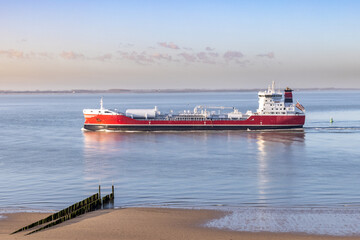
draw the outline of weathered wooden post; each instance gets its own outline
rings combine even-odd
[[[113,208],[114,206],[114,185],[112,185],[112,193],[110,201],[112,205]]]
[[[103,204],[101,200],[101,187],[99,183],[99,194],[100,204],[99,209],[102,209]]]

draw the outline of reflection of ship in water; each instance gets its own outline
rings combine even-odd
[[[126,135],[122,134],[113,133],[99,132],[95,132],[85,131],[83,132],[84,140],[84,144],[85,154],[90,152],[90,154],[94,152],[99,153],[105,153],[113,151],[119,151],[119,145],[114,143],[118,142],[125,141]]]
[[[249,140],[253,139],[257,140],[257,144],[283,143],[285,145],[290,145],[296,142],[304,142],[305,138],[305,133],[303,129],[298,130],[284,131],[220,131],[215,133],[210,131],[192,132],[185,132],[181,133],[175,132],[144,132],[99,132],[85,131],[83,132],[85,153],[91,153],[95,152],[98,153],[121,152],[122,150],[126,151],[127,144],[138,142],[140,143],[145,141],[147,142],[151,141],[156,142],[158,138],[165,138],[170,141],[170,140],[179,141],[179,139],[184,140],[185,136],[187,140],[191,139],[204,141],[209,137],[220,138],[227,137],[227,141],[231,141],[240,138],[248,138]]]
[[[164,164],[180,150],[179,145],[194,147],[199,142],[206,143],[208,135],[206,132],[146,132],[103,132],[83,131],[84,141],[84,155],[85,174],[88,179],[105,181],[104,179],[113,180],[127,178],[136,179],[141,181],[142,177],[146,178],[145,173],[152,174],[151,171],[155,172],[164,171],[156,165],[150,163],[161,162]],[[179,161],[180,158],[175,158],[174,161]],[[224,134],[219,134],[219,136],[224,136]]]
[[[305,133],[302,129],[298,131],[270,132],[260,132],[252,134],[248,137],[256,139],[258,168],[257,174],[258,188],[258,204],[265,207],[269,202],[284,201],[278,204],[290,204],[294,199],[296,194],[296,190],[294,190],[294,186],[293,177],[297,170],[293,167],[294,161],[301,161],[301,154],[302,156],[305,137]],[[282,191],[283,200],[278,200],[272,199],[277,195]]]
[[[141,184],[148,179],[157,179],[161,175],[165,180],[174,176],[169,172],[176,172],[181,169],[177,174],[178,180],[186,182],[183,177],[205,168],[218,169],[224,174],[214,172],[220,177],[228,178],[229,184],[239,185],[239,193],[244,189],[242,185],[247,183],[252,186],[250,191],[252,195],[250,201],[261,206],[279,200],[273,199],[280,195],[285,197],[281,199],[293,198],[292,186],[294,181],[293,175],[299,169],[294,166],[294,162],[299,161],[304,150],[305,135],[304,131],[220,131],[214,132],[210,131],[196,132],[98,132],[84,131],[84,156],[86,176],[101,178],[102,182],[107,179],[136,185]],[[231,174],[243,176],[232,178]],[[234,170],[234,174],[227,172]],[[248,172],[242,174],[244,170]]]
[[[259,144],[263,143],[261,144],[281,143],[285,145],[291,145],[297,142],[298,143],[303,143],[305,140],[305,132],[302,128],[298,130],[284,131],[254,131],[248,132],[247,137],[252,139],[256,139],[258,143]]]
[[[84,175],[87,180],[96,180],[105,183],[106,179],[109,181],[116,179],[118,175],[120,175],[123,170],[121,170],[121,158],[115,156],[122,151],[121,145],[118,144],[119,141],[123,141],[124,136],[120,134],[109,134],[105,132],[83,132],[84,140]]]

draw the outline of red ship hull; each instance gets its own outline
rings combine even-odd
[[[213,120],[209,119],[202,121],[198,120],[194,121],[188,120],[142,119],[135,119],[122,115],[89,115],[85,116],[84,128],[92,131],[109,129],[108,130],[139,131],[162,131],[207,130],[244,130],[251,129],[249,130],[268,129],[281,129],[302,128],[305,122],[305,115],[299,114],[294,115],[284,115],[280,116],[276,115],[253,115],[245,120],[217,120],[219,119]]]

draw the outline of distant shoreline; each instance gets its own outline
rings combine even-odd
[[[260,89],[253,88],[255,89],[119,89],[97,90],[78,89],[68,90],[29,90],[25,91],[15,90],[0,90],[0,94],[4,95],[7,94],[96,94],[119,93],[180,93],[215,92],[249,92],[260,91],[264,89]],[[360,88],[295,88],[294,91],[356,91],[360,90]]]

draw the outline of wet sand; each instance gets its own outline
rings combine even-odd
[[[202,227],[207,221],[224,216],[224,212],[209,210],[198,210],[155,208],[127,208],[129,209],[103,210],[94,212],[81,216],[45,230],[26,236],[29,231],[20,232],[11,236],[10,233],[22,227],[49,215],[42,213],[26,213],[4,214],[6,218],[0,220],[0,240],[27,239],[60,239],[73,240],[77,239],[96,240],[100,239],[107,240],[119,239],[134,240],[177,240],[181,239],[192,240],[217,240],[222,239],[265,240],[272,240],[307,239],[311,240],[326,239],[360,239],[360,237],[339,237],[281,233],[260,233],[238,232]]]

